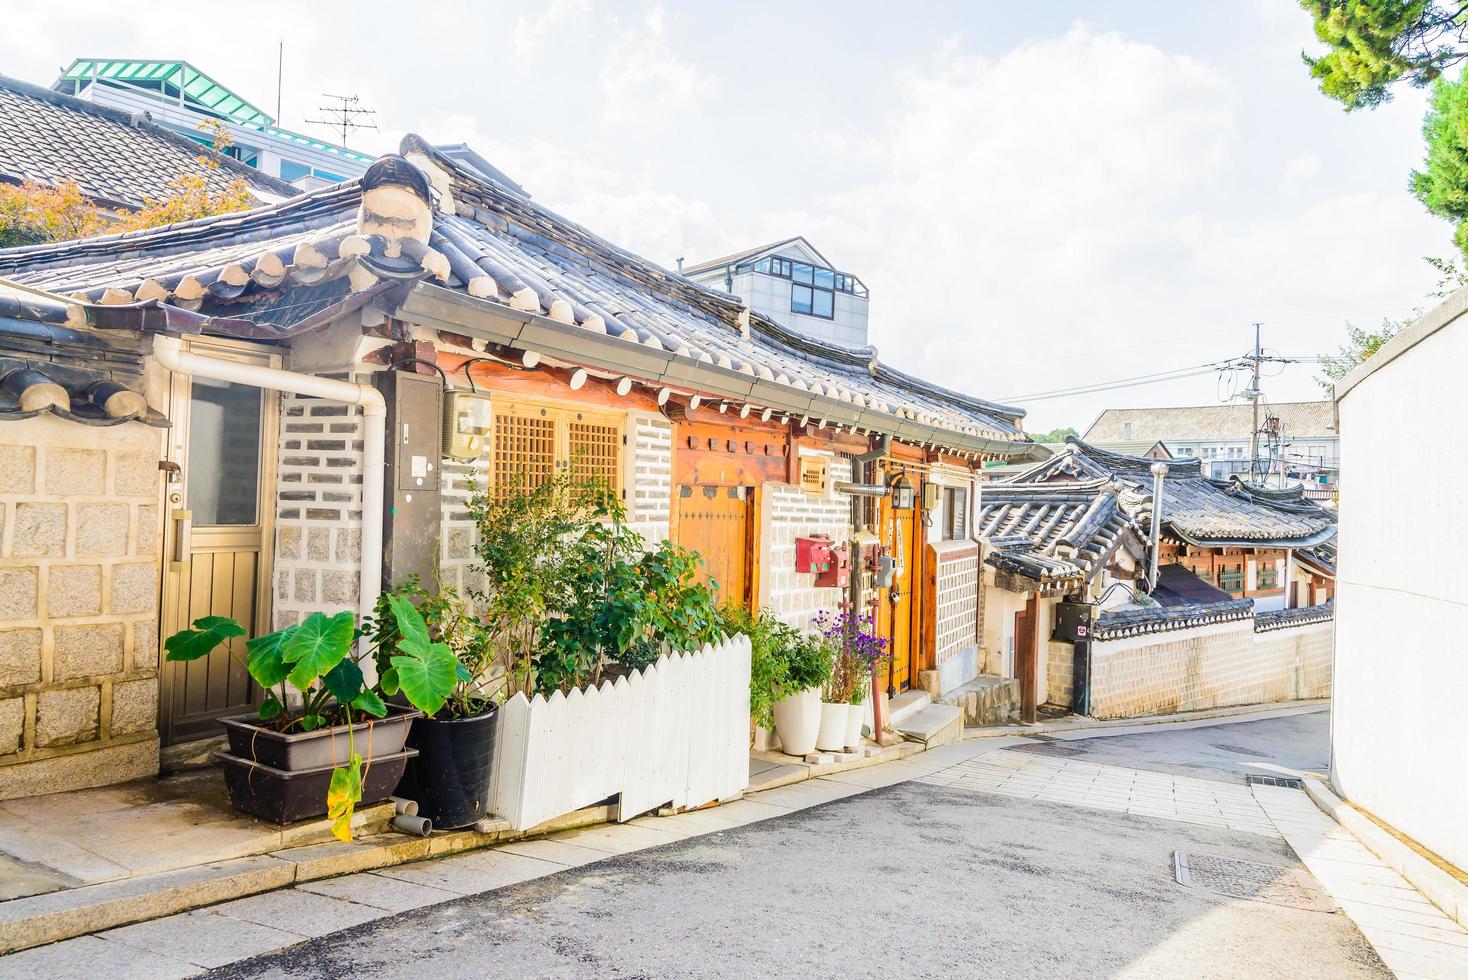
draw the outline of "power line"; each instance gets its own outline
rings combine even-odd
[[[1201,373],[1208,373],[1220,367],[1224,362],[1210,362],[1182,368],[1102,382],[1098,382],[1085,386],[1057,389],[1001,398],[1002,402],[1016,402],[1086,393],[1093,390],[1105,390],[1137,384],[1153,383],[1160,381],[1172,380],[1172,376],[1183,377]]]

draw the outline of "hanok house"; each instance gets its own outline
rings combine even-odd
[[[1070,438],[1062,451],[1010,479],[986,485],[978,518],[992,588],[985,590],[984,665],[991,671],[1020,679],[1023,712],[1029,714],[1045,703],[1106,715],[1299,697],[1328,685],[1330,591],[1296,579],[1299,554],[1332,548],[1336,530],[1333,514],[1293,490],[1266,489],[1237,479],[1215,480],[1202,476],[1199,460],[1122,455]],[[1262,633],[1290,626],[1309,626],[1310,680],[1294,675],[1295,661],[1254,659],[1259,644],[1235,642],[1231,654],[1214,656],[1186,635],[1187,630],[1245,621]],[[1103,642],[1184,630],[1138,655],[1107,661],[1114,648]],[[1242,670],[1226,690],[1198,681],[1207,671]],[[1165,660],[1167,669],[1120,672],[1117,663]],[[1276,649],[1294,633],[1270,636],[1268,656],[1292,658],[1301,651]],[[1087,625],[1083,638],[1075,629],[1076,615]]]
[[[15,282],[0,319],[8,410],[0,434],[5,622],[0,644],[0,798],[135,777],[157,769],[158,749],[182,755],[216,731],[215,718],[251,706],[259,695],[223,653],[183,666],[160,661],[158,638],[205,614],[232,615],[256,632],[292,622],[310,610],[368,609],[380,589],[413,573],[457,587],[472,584],[474,528],[463,506],[472,480],[494,492],[535,484],[568,467],[617,486],[642,532],[698,548],[726,598],[771,608],[796,625],[850,600],[876,611],[896,654],[886,689],[966,681],[978,667],[979,558],[970,534],[976,466],[1025,450],[1018,412],[944,390],[888,367],[871,348],[843,348],[802,338],[720,294],[636,257],[410,136],[360,178],[257,210],[144,232],[0,252],[0,277]]]
[[[139,210],[149,201],[170,197],[175,179],[188,174],[203,174],[211,192],[223,192],[233,180],[243,180],[260,203],[278,202],[299,192],[295,187],[227,156],[219,156],[217,169],[202,168],[198,157],[209,152],[206,134],[195,140],[153,123],[147,111],[130,112],[77,98],[0,75],[0,182],[17,185],[27,181],[49,187],[70,179],[101,211],[117,213]]]

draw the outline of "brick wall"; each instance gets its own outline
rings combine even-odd
[[[158,619],[162,431],[134,422],[99,429],[47,415],[0,424],[0,800],[137,778],[157,771]]]
[[[1045,640],[1046,651],[1045,702],[1070,707],[1073,701],[1074,646],[1068,642]]]
[[[806,494],[793,485],[767,483],[763,486],[760,524],[762,565],[760,571],[760,605],[773,609],[780,619],[799,628],[806,628],[817,611],[836,609],[841,599],[840,590],[835,588],[818,588],[814,586],[815,573],[794,572],[795,538],[823,532],[838,541],[849,539],[851,510],[848,498],[830,492],[826,495]],[[851,468],[848,460],[833,458],[830,467],[830,485],[851,480]]]
[[[1331,688],[1331,656],[1334,622],[1315,623],[1255,633],[1252,618],[1189,629],[1148,634],[1092,644],[1092,713],[1094,717],[1131,717],[1227,706],[1329,696]]]
[[[472,485],[482,492],[487,486],[489,465],[485,456],[473,462],[443,459],[440,469],[441,504],[441,534],[439,568],[439,585],[455,588],[463,597],[482,587],[482,575],[475,571],[478,560],[474,548],[477,538],[477,530],[468,508]]]
[[[295,395],[283,395],[282,400],[276,526],[274,629],[284,628],[316,610],[331,613],[357,609],[362,517],[362,416],[360,407]]]
[[[976,632],[979,572],[977,546],[964,542],[946,542],[935,546],[937,557],[937,585],[935,635],[937,661],[941,663],[975,646],[977,642]]]
[[[627,482],[629,519],[650,543],[667,539],[670,532],[672,477],[672,427],[668,420],[658,416],[631,414],[626,427],[630,449],[630,477]]]

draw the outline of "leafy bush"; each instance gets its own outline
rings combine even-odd
[[[412,604],[426,624],[432,640],[441,642],[451,650],[462,667],[456,674],[455,683],[437,712],[429,713],[430,717],[464,718],[483,713],[503,679],[503,671],[496,671],[497,660],[489,629],[482,618],[473,613],[465,599],[453,589],[442,587],[435,594],[425,591],[416,573],[392,592],[378,596],[373,618],[367,626],[377,647],[376,661],[379,677],[391,684],[395,678],[391,654],[403,633],[392,597],[396,596]]]
[[[800,634],[798,639],[786,652],[788,675],[787,693],[794,693],[812,687],[824,687],[831,676],[835,658],[835,648],[833,643],[824,637],[816,634]]]
[[[641,535],[627,524],[625,508],[610,488],[600,482],[578,482],[567,473],[530,492],[497,500],[476,492],[469,503],[480,533],[479,553],[488,585],[482,597],[487,619],[516,653],[510,658],[542,694],[598,683],[605,663],[612,659],[633,670],[647,666],[665,651],[692,649],[718,638],[720,625],[715,602],[716,585],[705,585],[695,578],[701,560],[697,553],[667,541],[649,548]]]
[[[732,601],[719,609],[723,630],[727,635],[742,634],[749,638],[751,647],[750,714],[755,724],[768,729],[773,727],[772,706],[790,693],[788,652],[800,639],[798,631],[777,619],[772,611],[764,610],[756,614]]]

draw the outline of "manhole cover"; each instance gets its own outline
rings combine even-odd
[[[1298,869],[1290,868],[1202,853],[1174,852],[1175,878],[1179,884],[1237,898],[1313,911],[1334,912],[1338,908],[1330,896]]]
[[[1246,779],[1248,785],[1263,785],[1303,790],[1302,780],[1296,777],[1274,776],[1254,774],[1247,774]]]
[[[1246,747],[1229,744],[1214,743],[1213,747],[1220,750],[1234,754],[1263,758],[1266,754]]]

